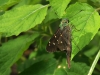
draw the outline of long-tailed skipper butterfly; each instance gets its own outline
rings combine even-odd
[[[65,51],[66,53],[67,58],[68,68],[70,68],[70,64],[71,54],[72,47],[71,40],[71,28],[70,27],[67,19],[63,19],[61,22],[61,23],[58,29],[54,35],[50,40],[49,43],[48,43],[46,48],[48,52],[54,52],[59,50],[60,51]]]

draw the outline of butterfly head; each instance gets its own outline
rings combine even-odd
[[[67,19],[63,19],[60,24],[59,26],[61,30],[62,29],[66,26],[68,25],[68,20]]]

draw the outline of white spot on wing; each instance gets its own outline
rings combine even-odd
[[[52,44],[55,45],[55,43]]]
[[[55,38],[57,37],[55,36],[54,36]]]

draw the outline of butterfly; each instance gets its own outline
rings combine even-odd
[[[48,52],[52,52],[61,51],[65,51],[66,53],[67,58],[68,68],[70,68],[70,64],[71,54],[72,49],[71,38],[71,27],[70,27],[67,19],[63,19],[61,22],[60,26],[59,27],[53,36],[48,43],[46,48]]]

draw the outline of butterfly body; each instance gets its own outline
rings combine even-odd
[[[58,29],[51,39],[50,40],[48,44],[47,43],[47,48],[46,48],[48,52],[62,51],[65,51],[67,56],[68,67],[70,68],[70,64],[71,52],[72,48],[71,39],[71,29],[68,23],[68,21],[69,20],[66,19],[62,20],[62,21]]]

